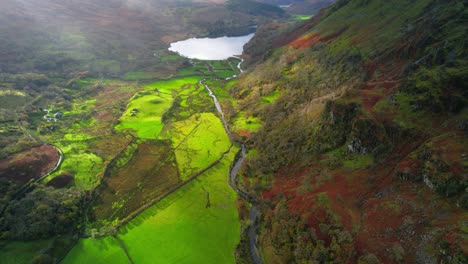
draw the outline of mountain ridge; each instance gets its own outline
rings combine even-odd
[[[263,203],[261,242],[267,263],[314,261],[382,263],[450,261],[461,264],[467,258],[466,236],[461,230],[466,219],[467,184],[466,163],[466,75],[466,26],[466,1],[407,1],[352,0],[340,1],[293,31],[277,36],[267,56],[252,66],[252,72],[244,76],[232,93],[239,101],[239,108],[248,116],[260,117],[264,126],[251,134],[242,134],[252,153],[244,166],[245,187]],[[258,103],[272,94],[278,94],[272,103]]]

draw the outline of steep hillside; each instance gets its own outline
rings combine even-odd
[[[409,0],[390,1],[378,0],[341,0],[294,30],[276,37],[267,56],[255,57],[261,61],[232,88],[231,92],[238,101],[232,121],[235,125],[241,115],[247,121],[243,128],[237,130],[238,137],[246,142],[250,150],[243,171],[243,185],[262,205],[260,240],[263,257],[267,263],[437,263],[467,263],[467,245],[468,198],[467,149],[468,118],[467,103],[468,49],[466,40],[468,16],[467,1]]]

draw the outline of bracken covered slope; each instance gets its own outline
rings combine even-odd
[[[263,126],[255,131],[237,131],[250,149],[243,171],[243,184],[261,203],[260,243],[264,260],[270,263],[466,263],[468,250],[468,195],[467,154],[468,112],[466,108],[468,76],[467,39],[468,2],[460,0],[441,1],[437,0],[341,0],[294,30],[277,37],[271,50],[231,91],[238,100],[238,113],[259,121]]]

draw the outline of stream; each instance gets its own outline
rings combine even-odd
[[[251,205],[249,217],[250,219],[250,223],[248,231],[249,247],[250,252],[252,261],[255,264],[261,264],[262,262],[259,251],[257,247],[257,236],[256,231],[258,224],[258,219],[260,215],[260,212],[257,205],[252,197],[248,194],[239,189],[237,185],[237,177],[238,171],[241,166],[242,165],[246,155],[246,150],[245,145],[240,142],[235,142],[233,141],[231,132],[229,128],[223,112],[218,100],[216,96],[210,88],[204,81],[206,80],[204,79],[199,82],[202,83],[212,99],[217,110],[220,115],[223,125],[233,145],[234,144],[240,144],[241,149],[236,157],[235,162],[229,173],[229,182],[232,188],[237,192],[239,196],[248,201]],[[240,60],[237,66],[240,73],[244,72],[241,66],[244,60],[240,57],[232,56]],[[238,77],[234,74],[233,76],[226,78],[226,80]]]

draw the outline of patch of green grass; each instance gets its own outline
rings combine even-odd
[[[120,123],[115,128],[118,130],[130,129],[134,130],[139,138],[146,139],[153,139],[157,138],[164,125],[162,119],[163,114],[171,107],[173,100],[172,95],[158,92],[145,91],[147,92],[141,92],[135,95],[129,103],[126,110],[120,119]]]
[[[303,21],[303,20],[307,20],[313,17],[313,15],[295,15],[292,17],[296,20]]]
[[[115,167],[120,168],[124,167],[132,158],[134,154],[138,147],[138,143],[140,142],[133,142],[133,143],[128,145],[128,146],[115,160]]]
[[[354,154],[350,154],[348,158],[349,159],[344,160],[343,162],[344,166],[350,169],[354,169],[365,168],[373,164],[374,160],[372,156],[373,155],[364,155]]]
[[[250,116],[246,116],[245,112],[240,112],[236,114],[236,115],[233,122],[233,127],[231,128],[235,131],[243,130],[247,130],[253,132],[257,131],[262,125],[261,122],[260,118]]]
[[[80,88],[81,89],[94,83],[95,80],[87,78],[85,79],[81,79],[74,81],[74,84],[78,86],[78,88]]]
[[[154,90],[156,89],[162,93],[172,93],[172,91],[176,90],[183,86],[183,85],[190,84],[195,84],[199,82],[202,78],[201,76],[189,76],[191,77],[178,78],[165,81],[157,81],[147,85],[145,87],[146,90]]]
[[[171,108],[176,94],[182,92],[182,88],[188,86],[192,86],[200,81],[201,76],[190,76],[181,78],[173,79],[166,81],[160,81],[154,82],[145,86],[146,91],[138,93],[130,100],[126,110],[120,119],[121,123],[114,127],[118,130],[129,129],[136,131],[138,137],[144,139],[156,139],[164,126],[162,119],[163,115]]]
[[[258,158],[258,151],[255,149],[251,149],[247,152],[246,157],[246,159],[254,160],[254,159]]]
[[[161,56],[160,59],[162,62],[177,61],[184,60],[184,58],[179,55],[168,55],[164,56]]]
[[[41,251],[46,249],[50,243],[50,240],[35,240],[37,241],[21,242],[10,242],[1,248],[0,253],[0,259],[2,264],[27,264],[31,263],[35,256],[37,256]]]
[[[147,80],[157,78],[158,75],[156,74],[150,73],[148,72],[136,71],[134,72],[128,72],[124,75],[124,79],[127,80],[131,81],[140,80]]]
[[[68,133],[63,136],[64,140],[73,141],[81,141],[88,140],[93,138],[93,136],[85,134],[75,133],[74,134],[72,129],[69,131],[72,133]]]
[[[232,97],[229,92],[229,88],[230,88],[238,81],[236,80],[223,81],[217,80],[207,80],[205,83],[207,84],[216,96],[220,102],[223,101],[233,101]]]
[[[343,166],[351,170],[365,168],[372,165],[374,162],[374,157],[370,154],[365,155],[354,153],[349,153],[346,148],[346,146],[339,148],[326,153],[328,159],[323,161],[330,166]]]
[[[102,158],[91,152],[87,151],[88,146],[85,142],[76,141],[78,142],[74,142],[56,143],[62,150],[64,154],[64,159],[59,170],[50,175],[46,180],[49,180],[59,175],[63,172],[67,172],[74,175],[74,185],[81,189],[89,190],[95,187],[99,184],[99,174],[103,173],[104,169],[104,166]]]
[[[212,113],[203,113],[194,115],[188,119],[173,123],[171,133],[177,161],[182,180],[203,169],[213,162],[221,157],[222,153],[228,149],[231,144],[221,121],[217,116]]]
[[[209,62],[211,66],[215,69],[230,69],[230,66],[227,60],[218,60],[214,61],[211,61]]]
[[[274,92],[269,95],[262,96],[261,99],[263,103],[270,104],[277,100],[280,96],[281,94],[280,92],[275,90]]]
[[[96,264],[119,263],[130,263],[119,243],[115,238],[111,236],[107,236],[107,237],[95,239],[91,238],[85,239],[81,239],[73,249],[69,252],[65,258],[61,263],[67,264],[70,263],[91,263]]]
[[[178,71],[177,75],[180,76],[187,76],[200,75],[200,72],[196,69],[192,67],[188,68],[185,68]]]
[[[236,74],[237,74],[237,72],[232,70],[218,70],[214,72],[215,76],[222,78],[227,78],[232,76]]]
[[[63,111],[64,116],[67,117],[84,113],[86,113],[93,109],[94,108],[97,101],[96,99],[89,99],[87,100],[79,100],[75,101],[72,105],[72,109],[68,111]],[[51,111],[52,114],[55,111]]]

